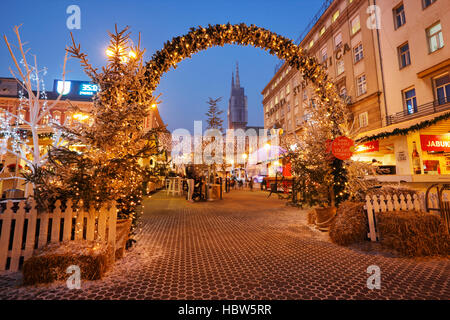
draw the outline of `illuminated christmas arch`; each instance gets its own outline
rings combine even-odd
[[[178,63],[198,52],[216,46],[222,46],[226,44],[249,45],[266,50],[272,55],[276,56],[282,60],[287,61],[290,66],[296,68],[302,73],[305,80],[309,80],[316,88],[316,94],[324,103],[329,104],[331,108],[338,103],[342,103],[340,98],[332,82],[328,80],[327,74],[325,70],[317,61],[314,57],[310,57],[301,47],[293,43],[293,41],[270,31],[253,25],[248,26],[242,23],[237,25],[225,24],[203,27],[191,28],[190,32],[185,35],[173,38],[170,42],[166,42],[163,49],[154,54],[151,61],[147,62],[146,69],[147,67],[146,75],[148,78],[147,88],[153,92],[157,87],[163,74],[170,70],[171,67],[176,68]]]

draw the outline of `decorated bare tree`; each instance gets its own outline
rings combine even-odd
[[[30,56],[29,51],[21,39],[19,30],[20,26],[15,26],[13,29],[17,39],[17,46],[18,53],[14,53],[13,46],[4,34],[4,39],[14,64],[14,69],[10,68],[11,74],[17,81],[20,86],[19,93],[19,104],[17,108],[9,109],[3,109],[3,118],[0,122],[0,136],[7,138],[6,151],[16,157],[16,159],[24,161],[31,171],[34,172],[48,161],[48,149],[40,148],[40,139],[44,137],[50,138],[54,147],[59,146],[63,141],[62,136],[62,132],[55,124],[52,119],[52,111],[60,101],[62,95],[58,95],[57,99],[50,103],[47,99],[43,78],[46,72],[45,68],[39,70],[36,56]],[[62,78],[64,83],[66,63],[68,59],[67,51],[64,58]],[[47,131],[43,135],[41,131]]]

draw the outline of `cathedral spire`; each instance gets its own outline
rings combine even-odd
[[[240,88],[240,82],[239,73],[239,69],[238,62],[236,62],[236,88]]]
[[[232,77],[231,88],[233,89],[235,85],[234,78],[234,72],[232,72]]]

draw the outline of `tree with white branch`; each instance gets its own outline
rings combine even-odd
[[[13,30],[17,38],[17,49],[19,53],[15,54],[10,43],[4,34],[4,40],[14,63],[15,69],[9,68],[12,75],[17,81],[21,87],[19,91],[19,104],[17,110],[2,110],[4,118],[0,123],[0,135],[7,139],[5,151],[13,155],[18,159],[23,160],[33,172],[39,167],[45,164],[48,158],[48,152],[45,150],[41,151],[39,147],[39,133],[40,129],[49,128],[53,130],[52,138],[54,147],[60,145],[63,140],[61,135],[62,131],[52,122],[52,116],[51,111],[56,107],[62,96],[62,93],[51,103],[48,102],[43,79],[42,76],[46,74],[46,69],[39,70],[36,57],[37,56],[33,55],[33,64],[29,63],[27,57],[29,50],[24,47],[26,43],[22,42],[19,31],[20,26],[15,26]],[[65,69],[68,58],[67,50],[64,59],[62,76],[63,84],[63,90],[60,92],[64,92]],[[43,118],[49,118],[50,127],[48,123],[42,124]],[[22,113],[28,113],[28,118]]]

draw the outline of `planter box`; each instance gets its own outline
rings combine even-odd
[[[125,251],[127,241],[128,241],[131,228],[132,220],[130,219],[119,219],[117,220],[116,229],[116,237],[115,254],[115,258],[116,260],[122,258]]]
[[[328,231],[331,223],[335,218],[337,209],[336,207],[328,207],[326,208],[316,208],[315,211],[315,223],[317,228],[322,231]]]

